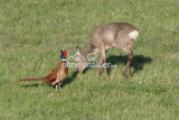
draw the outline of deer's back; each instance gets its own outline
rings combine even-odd
[[[97,47],[101,47],[99,46],[103,45],[110,48],[111,47],[113,47],[120,48],[124,46],[123,44],[127,44],[125,43],[130,42],[132,44],[134,40],[138,35],[138,30],[132,25],[127,23],[123,23],[118,22],[114,23],[110,23],[102,26],[96,27],[91,36],[91,40],[94,46]]]

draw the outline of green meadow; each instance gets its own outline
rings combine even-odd
[[[0,0],[0,120],[175,120],[179,119],[179,0]],[[140,35],[135,44],[134,51],[135,56],[132,65],[133,78],[127,79],[121,74],[125,64],[127,56],[121,51],[116,49],[110,49],[107,53],[107,61],[117,66],[110,69],[110,78],[106,78],[105,74],[101,74],[99,78],[96,78],[96,69],[90,69],[83,74],[82,73],[77,76],[73,75],[75,68],[70,68],[69,75],[64,84],[63,88],[57,90],[41,82],[25,82],[17,83],[16,80],[26,77],[36,77],[46,75],[51,68],[59,61],[59,53],[61,49],[66,49],[73,55],[76,46],[82,49],[90,34],[91,30],[97,26],[114,21],[122,21],[131,23],[139,29]]]

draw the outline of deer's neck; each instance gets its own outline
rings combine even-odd
[[[90,40],[89,42],[87,42],[85,46],[81,52],[82,55],[86,58],[87,58],[87,55],[93,52],[95,48],[93,44],[92,44]]]

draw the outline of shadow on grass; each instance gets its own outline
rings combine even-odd
[[[40,86],[43,86],[44,83],[43,82],[39,83],[40,82],[36,83],[30,83],[23,85],[25,84],[21,85],[21,86],[25,88],[36,88]]]
[[[142,70],[145,64],[149,63],[153,62],[152,61],[151,57],[140,55],[134,55],[131,65],[132,69],[133,67],[134,69],[133,73],[137,73],[137,72]],[[127,55],[123,55],[121,56],[109,56],[106,60],[107,63],[110,63],[110,65],[107,69],[109,75],[111,71],[113,67],[114,66],[120,64],[124,64],[124,68],[127,61],[128,56]],[[82,73],[84,74],[89,70],[93,68],[88,68]]]
[[[132,73],[135,73],[142,70],[145,64],[149,63],[153,62],[152,61],[151,57],[140,55],[134,55],[133,62],[132,60],[131,67],[134,68],[134,72]],[[123,63],[125,65],[127,61],[128,56],[124,55],[126,56],[122,55],[124,56],[110,56],[106,59],[107,63],[111,63],[113,65],[117,65]],[[112,67],[109,67],[108,70],[109,74],[111,71]]]
[[[76,71],[74,71],[71,76],[67,77],[64,81],[61,87],[65,87],[64,86],[69,84],[73,82],[77,77],[78,72]]]

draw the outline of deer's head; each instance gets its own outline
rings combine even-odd
[[[76,67],[78,71],[79,72],[83,72],[87,66],[88,61],[86,60],[88,59],[84,57],[86,56],[83,56],[79,50],[77,50],[75,56]]]

